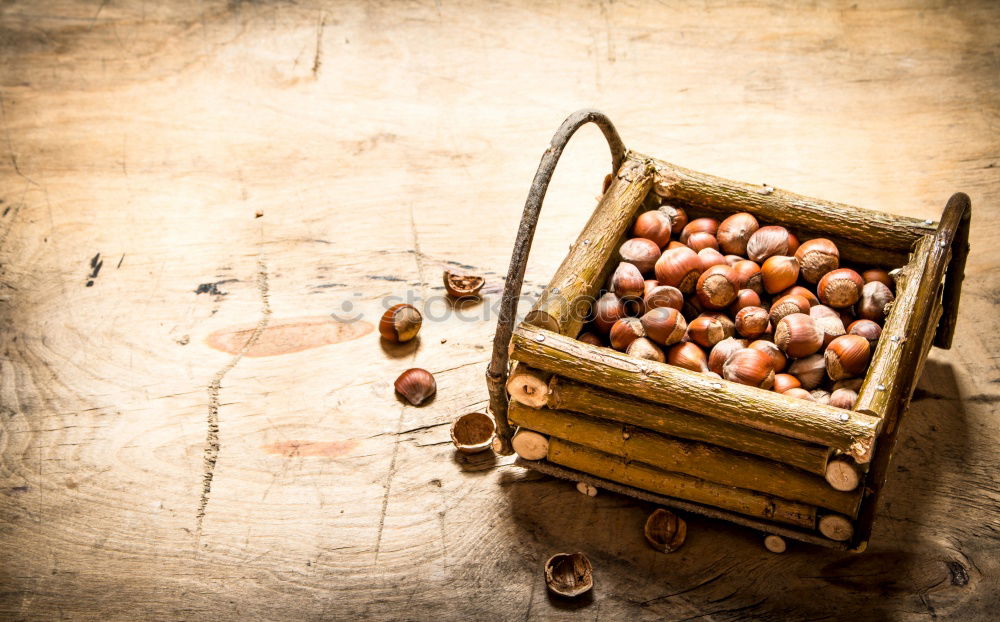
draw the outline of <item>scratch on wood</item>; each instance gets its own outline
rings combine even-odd
[[[317,75],[322,63],[322,39],[325,26],[325,14],[322,14],[317,30],[314,62],[312,68],[312,73],[315,78]]]
[[[196,515],[196,534],[200,537],[214,473],[221,447],[219,435],[219,416],[221,383],[227,373],[235,367],[257,340],[267,327],[271,313],[267,270],[262,256],[259,256],[257,268],[257,285],[262,303],[261,316],[255,329],[241,349],[214,376],[208,387],[209,400],[207,421],[208,427],[203,458],[204,467],[202,492]]]

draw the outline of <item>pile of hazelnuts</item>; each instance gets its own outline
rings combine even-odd
[[[830,239],[816,238],[802,242],[783,226],[762,226],[751,213],[735,213],[721,221],[713,218],[689,219],[683,207],[665,205],[639,215],[628,239],[618,249],[619,262],[604,292],[593,306],[590,321],[578,339],[593,345],[608,346],[636,357],[663,362],[735,382],[848,409],[852,408],[894,296],[894,281],[886,270],[876,268],[862,271],[840,266],[840,251]]]

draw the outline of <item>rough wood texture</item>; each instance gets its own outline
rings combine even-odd
[[[550,393],[544,405],[558,409],[589,413],[597,417],[643,427],[672,436],[713,444],[779,461],[816,474],[825,474],[828,459],[831,452],[829,448],[802,442],[728,422],[658,404],[633,399],[604,391],[593,386],[555,377],[549,384]]]
[[[750,491],[716,484],[677,473],[672,473],[637,462],[628,462],[618,457],[550,436],[548,460],[558,465],[645,490],[739,513],[808,529],[816,528],[816,509],[807,505]]]
[[[653,176],[652,169],[647,161],[628,157],[613,179],[609,188],[603,195],[596,209],[536,303],[524,320],[528,323],[574,337],[579,333],[598,291],[617,264],[611,260],[615,255],[652,185]]]
[[[868,415],[786,397],[780,394],[717,379],[671,365],[635,359],[610,349],[592,346],[547,330],[524,325],[514,331],[512,358],[534,367],[621,393],[699,413],[722,420],[841,450],[862,463],[870,460],[874,439],[879,430],[880,419]],[[753,403],[755,408],[749,412],[745,405]]]
[[[716,483],[755,491],[831,510],[852,516],[856,515],[862,495],[836,491],[822,478],[779,463],[731,451],[707,444],[679,440],[631,425],[613,423],[566,411],[534,408],[512,401],[509,413],[512,422],[529,429],[623,458],[627,461],[638,461],[666,471],[681,473]]]
[[[199,620],[459,619],[670,620],[992,620],[1000,605],[1000,517],[997,513],[1000,265],[996,127],[1000,104],[997,64],[1000,9],[994,1],[763,3],[452,3],[80,2],[36,0],[0,4],[0,568],[0,619]],[[936,220],[952,191],[966,190],[977,208],[954,348],[932,351],[899,434],[869,550],[860,556],[792,542],[780,557],[763,550],[759,531],[687,512],[688,540],[674,555],[657,554],[643,541],[642,524],[657,503],[604,492],[590,499],[569,484],[490,457],[456,457],[447,432],[454,416],[485,407],[484,373],[496,316],[480,312],[495,305],[530,179],[553,132],[568,112],[594,104],[612,117],[629,147],[693,169],[774,185],[824,199]],[[600,130],[584,127],[564,154],[549,191],[527,272],[526,295],[536,297],[593,211],[609,161]],[[427,315],[418,344],[383,350],[376,335],[326,321],[346,301],[376,322],[383,296],[439,292],[441,268],[458,263],[487,276],[483,304],[460,307],[467,320],[443,319],[444,300]],[[592,601],[571,605],[547,598],[540,565],[554,552],[586,551],[598,573]],[[415,363],[437,373],[438,398],[420,409],[402,406],[391,393],[394,376]],[[214,332],[241,347],[264,315],[257,260],[266,268],[270,314],[253,350],[213,383],[234,356],[205,343]],[[199,537],[195,517],[201,500],[210,399],[217,407],[219,452]]]

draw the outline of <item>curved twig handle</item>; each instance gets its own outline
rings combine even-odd
[[[951,346],[956,323],[966,260],[969,252],[969,233],[971,218],[971,202],[966,194],[959,192],[951,196],[943,212],[935,238],[935,244],[942,248],[951,247],[951,258],[948,264],[945,279],[943,297],[943,313],[935,335],[934,345],[948,350]],[[934,275],[939,279],[943,275]]]
[[[617,131],[609,119],[598,110],[584,109],[571,114],[563,123],[553,137],[549,147],[542,156],[527,197],[515,242],[501,302],[491,361],[486,374],[490,398],[490,408],[497,423],[497,437],[500,443],[499,453],[506,455],[513,453],[510,441],[512,433],[507,417],[508,401],[505,387],[508,374],[509,353],[508,349],[527,262],[541,207],[552,175],[564,148],[577,129],[588,123],[595,123],[602,131],[609,145],[612,158],[612,173],[618,170],[624,160],[625,148]]]

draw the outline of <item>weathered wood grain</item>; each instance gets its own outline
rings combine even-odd
[[[793,619],[990,620],[1000,604],[997,500],[1000,270],[996,134],[1000,9],[992,2],[811,3],[794,8],[771,3],[425,3],[97,2],[43,0],[0,4],[0,563],[0,618],[13,620],[448,619]],[[935,221],[953,190],[968,192],[977,210],[954,348],[932,352],[901,428],[869,549],[860,556],[790,543],[785,555],[767,553],[758,532],[689,514],[687,544],[669,557],[650,550],[640,530],[653,505],[605,492],[591,499],[567,484],[486,456],[458,458],[447,435],[453,417],[486,406],[485,370],[499,289],[530,178],[552,133],[568,113],[589,104],[605,110],[630,148],[693,169],[848,204]],[[608,164],[607,147],[598,129],[584,128],[565,152],[549,190],[527,273],[525,313],[590,217]],[[486,273],[484,303],[460,306],[460,320],[443,299],[431,304],[418,344],[383,349],[375,333],[314,320],[361,311],[372,324],[387,296],[438,295],[443,266]],[[597,572],[593,598],[575,606],[548,598],[539,569],[549,554],[586,550]],[[271,314],[255,345],[218,381],[218,453],[199,536],[196,515],[202,501],[212,382],[236,355],[207,345],[211,334],[242,346],[264,317],[263,273]],[[418,410],[393,397],[391,380],[414,364],[437,373],[438,398]]]

